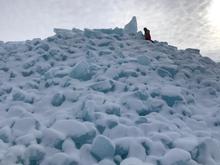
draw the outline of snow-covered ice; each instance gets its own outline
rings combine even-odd
[[[137,28],[137,21],[135,15],[130,22],[126,25],[125,24],[124,30],[126,33],[131,34],[136,34],[138,29]]]
[[[164,42],[154,41],[154,43],[145,41],[142,33],[137,31],[137,22],[135,17],[123,28],[107,29],[92,29],[78,30],[54,29],[55,35],[42,40],[36,39],[20,42],[14,42],[0,43],[0,165],[126,165],[220,165],[220,64],[200,55],[200,51],[192,48],[181,50]]]

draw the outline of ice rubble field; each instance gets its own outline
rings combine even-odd
[[[220,65],[207,58],[200,55],[198,50],[192,49],[180,50],[163,42],[156,42],[152,43],[144,40],[141,33],[136,33],[136,23],[133,19],[125,28],[91,30],[87,29],[83,31],[75,29],[71,30],[55,29],[55,35],[44,40],[36,39],[29,41],[0,43],[0,165],[12,165],[16,164],[25,165],[220,165],[220,159]]]

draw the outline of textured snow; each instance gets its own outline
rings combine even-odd
[[[9,42],[0,44],[0,165],[138,165],[220,165],[220,65],[207,57],[202,57],[199,50],[190,48],[185,50],[181,50],[164,42],[153,41],[154,43],[145,41],[142,33],[137,33],[137,22],[135,16],[124,28],[106,29],[92,29],[78,30],[54,29],[55,35],[43,40],[35,39],[22,42]]]

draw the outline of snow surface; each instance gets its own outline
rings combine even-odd
[[[83,31],[76,29],[69,30],[61,29],[54,29],[55,35],[44,40],[38,39],[29,40],[24,42],[0,42],[0,165],[6,165],[131,165],[220,165],[220,65],[208,58],[200,55],[199,50],[193,49],[180,50],[163,42],[154,41],[154,43],[145,41],[142,33],[137,32],[136,17],[123,29],[118,28],[112,29],[87,29]]]

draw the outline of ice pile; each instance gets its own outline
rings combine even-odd
[[[55,35],[44,40],[38,39],[29,40],[24,42],[0,42],[0,165],[7,165],[143,165],[220,165],[220,65],[207,58],[200,55],[199,50],[193,49],[179,50],[175,47],[169,45],[165,42],[149,42],[144,40],[142,33],[137,32],[136,18],[133,19],[124,29],[117,28],[113,29],[77,30],[54,29]]]

